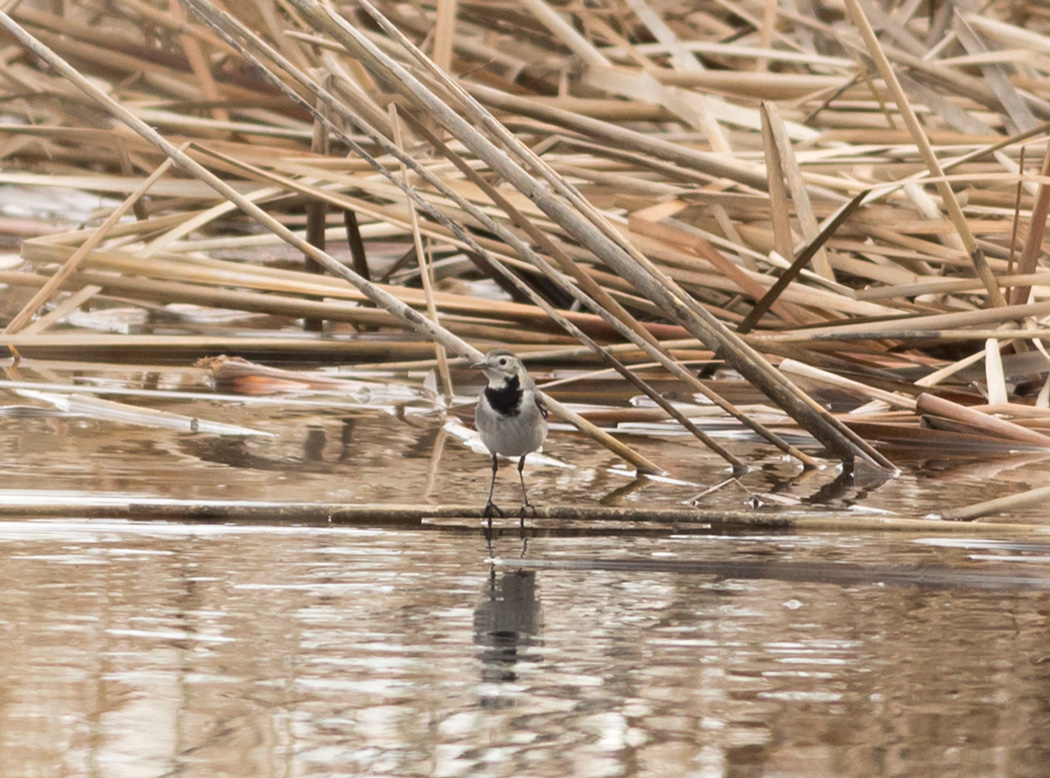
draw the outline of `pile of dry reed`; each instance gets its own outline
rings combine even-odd
[[[646,381],[637,365],[653,363],[807,464],[813,460],[714,393],[719,385],[696,377],[697,361],[724,360],[839,459],[892,467],[866,440],[924,440],[1045,448],[1050,364],[1043,345],[1050,300],[1044,229],[1050,207],[1050,14],[1038,3],[996,1],[972,12],[963,4],[718,0],[704,2],[504,0],[232,2],[143,3],[138,0],[77,0],[58,12],[25,2],[0,14],[4,34],[0,181],[13,191],[62,186],[106,199],[75,231],[7,215],[0,229],[21,239],[21,265],[0,269],[0,282],[24,295],[6,323],[2,345],[29,357],[181,359],[220,353],[371,362],[433,359],[447,380],[449,360],[500,345],[585,367],[602,359],[735,465],[740,464]],[[151,331],[102,333],[68,324],[71,312],[114,302],[147,310]],[[849,415],[831,415],[798,388],[797,382],[866,403]],[[209,331],[205,309],[253,314],[253,331]]]

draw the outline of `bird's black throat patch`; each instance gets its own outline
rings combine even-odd
[[[499,414],[509,416],[517,415],[520,411],[523,392],[520,386],[520,382],[517,376],[512,376],[501,386],[497,387],[487,386],[484,391],[485,396],[490,406]]]

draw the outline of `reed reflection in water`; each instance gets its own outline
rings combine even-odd
[[[719,576],[698,563],[737,562],[743,571],[760,562],[849,565],[875,570],[967,563],[973,549],[881,537],[811,536],[531,537],[524,552],[517,537],[497,537],[491,553],[481,533],[35,521],[2,523],[0,770],[4,775],[207,776],[365,775],[708,776],[1042,775],[1050,746],[1050,658],[1046,593],[1009,586],[952,586],[876,580],[821,581]],[[1050,546],[979,546],[981,557],[1009,559],[1031,577],[1044,567]]]

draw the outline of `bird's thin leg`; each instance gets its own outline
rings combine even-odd
[[[524,525],[524,520],[526,508],[531,508],[535,517],[535,508],[529,501],[524,483],[523,472],[524,465],[527,454],[519,458],[518,468],[519,477],[521,484],[523,496],[523,503],[519,512],[522,528]]]
[[[489,506],[493,505],[493,500],[494,486],[499,466],[497,454],[492,454],[491,458],[492,468],[491,466],[492,477],[490,483],[490,490],[487,503]]]
[[[491,521],[493,513],[497,514],[501,517],[503,516],[502,511],[493,503],[493,499],[494,486],[498,469],[498,458],[496,454],[492,454],[492,478],[490,484],[490,490],[487,503],[483,512],[483,517],[488,519],[489,526],[491,529]]]

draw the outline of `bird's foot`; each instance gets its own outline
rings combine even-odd
[[[490,500],[484,508],[482,517],[491,521],[493,514],[503,519],[504,515],[501,509],[492,502]]]
[[[537,514],[535,506],[527,501],[520,506],[519,513],[519,518],[523,524],[527,513],[531,512],[531,517],[536,518]]]

